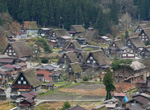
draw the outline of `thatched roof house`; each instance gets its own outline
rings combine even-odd
[[[59,58],[58,64],[64,64],[67,63],[65,64],[77,62],[79,61],[76,55],[76,53],[69,51],[71,52],[68,52],[64,53],[60,59]]]
[[[72,25],[71,28],[71,30],[77,32],[77,33],[81,33],[85,32],[85,28],[81,25]]]
[[[8,43],[7,47],[6,48],[3,52],[3,54],[10,56],[16,57],[20,57],[18,58],[23,57],[28,57],[32,56],[32,50],[28,45],[26,42],[22,41],[15,41],[17,42]]]
[[[110,63],[108,59],[106,57],[102,50],[96,50],[91,52],[90,52],[88,56],[84,62],[84,66],[85,65],[92,67],[94,66],[95,67],[101,67],[105,66],[105,67],[110,65]]]
[[[83,36],[85,32],[85,28],[81,25],[72,25],[71,27],[71,31],[74,31],[75,32],[75,36]]]
[[[12,84],[12,91],[15,91],[21,89],[29,89],[33,91],[38,91],[40,89],[41,83],[38,79],[36,75],[35,69],[29,69],[19,72],[18,76],[17,77]]]
[[[112,44],[113,46],[114,44],[117,49],[121,49],[123,46],[124,48],[124,46],[123,42],[119,39],[118,40],[114,40]]]
[[[78,44],[77,40],[73,40],[67,45],[66,49],[71,49],[69,48],[76,49],[81,49],[81,47],[79,43]]]
[[[56,34],[54,35],[58,37],[65,36],[70,36],[68,32],[67,33],[66,29],[54,29],[53,32],[54,30],[53,34]]]
[[[139,37],[130,37],[132,38],[127,39],[131,41],[134,46],[138,48],[141,47],[145,47],[145,45]]]

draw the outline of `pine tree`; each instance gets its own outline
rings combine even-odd
[[[118,18],[117,5],[116,0],[112,0],[111,10],[110,13],[110,17],[112,21],[114,24],[118,24]]]
[[[103,82],[105,86],[107,92],[106,99],[107,100],[111,99],[112,98],[111,93],[111,92],[115,90],[115,86],[113,84],[113,74],[109,68],[107,71],[107,72],[104,77]]]
[[[44,26],[46,26],[46,24],[48,20],[48,14],[46,2],[47,1],[43,0],[42,6],[41,19],[41,24]]]

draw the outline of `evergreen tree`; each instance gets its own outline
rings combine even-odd
[[[110,17],[112,21],[114,24],[118,24],[118,18],[117,5],[116,0],[112,0],[111,10],[110,13]]]
[[[71,107],[69,103],[70,102],[65,102],[63,106],[60,110],[65,110],[70,108]]]
[[[2,25],[2,21],[0,17],[0,27]]]
[[[113,84],[113,74],[109,68],[107,71],[107,72],[104,77],[103,82],[105,86],[107,92],[106,99],[107,100],[111,99],[112,98],[111,93],[111,92],[115,90],[115,86]]]
[[[125,39],[127,40],[129,36],[129,34],[127,30],[125,33]]]

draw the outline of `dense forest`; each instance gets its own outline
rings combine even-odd
[[[127,12],[131,15],[133,19],[138,20],[136,19],[145,20],[150,20],[150,0],[0,0],[0,12],[7,12],[16,20],[21,23],[24,21],[37,21],[38,25],[44,26],[47,27],[53,26],[58,27],[63,27],[69,30],[71,25],[76,24],[80,24],[84,26],[86,28],[90,26],[92,26],[98,29],[99,29],[99,33],[102,35],[111,31],[110,27],[114,24],[118,24],[118,20],[121,14]],[[1,26],[2,22],[0,19],[0,24]]]

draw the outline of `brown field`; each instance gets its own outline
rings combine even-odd
[[[14,107],[16,107],[11,103],[8,102],[10,101],[0,101],[0,110],[8,110]]]
[[[35,107],[35,110],[58,110],[63,106],[64,102],[51,102],[49,103],[45,103],[38,105],[40,106]],[[103,102],[69,102],[71,106],[80,105],[80,106],[85,108],[89,110],[90,110],[95,107],[101,104]]]

